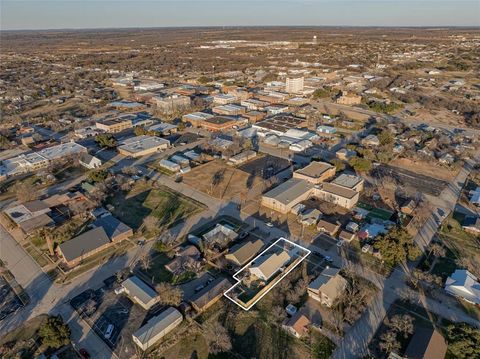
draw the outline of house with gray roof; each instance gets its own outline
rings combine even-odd
[[[60,244],[57,248],[58,253],[64,260],[67,265],[71,267],[79,264],[83,260],[109,247],[112,243],[109,238],[103,227],[97,227],[67,241]]]
[[[128,226],[116,218],[111,215],[107,215],[99,218],[92,223],[92,227],[102,227],[111,241],[114,242],[120,241],[128,238],[133,235],[133,230]]]

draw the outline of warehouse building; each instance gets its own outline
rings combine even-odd
[[[122,145],[118,149],[119,153],[125,156],[134,157],[134,158],[152,154],[159,151],[167,149],[171,143],[167,140],[159,137],[153,136],[148,136],[144,135],[131,138],[124,141]]]

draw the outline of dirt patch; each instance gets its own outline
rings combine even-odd
[[[235,198],[240,199],[242,192],[251,197],[260,194],[264,188],[264,181],[258,177],[227,165],[221,160],[215,160],[199,166],[191,171],[183,175],[183,182],[188,185],[193,187],[202,192],[217,198],[226,199],[231,199]]]
[[[459,169],[454,169],[452,170],[446,167],[438,165],[434,163],[429,163],[421,161],[415,161],[405,158],[400,158],[394,160],[389,163],[390,166],[398,167],[407,170],[434,178],[450,181],[455,178],[459,171]]]

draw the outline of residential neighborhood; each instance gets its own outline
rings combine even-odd
[[[352,358],[407,359],[480,358],[480,84],[478,54],[480,35],[478,28],[344,27],[197,27],[16,31],[1,31],[0,98],[2,117],[0,130],[0,358],[90,358],[241,359]]]

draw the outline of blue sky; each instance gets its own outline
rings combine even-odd
[[[213,26],[294,25],[341,26],[480,26],[480,0],[245,0],[93,0],[0,0],[1,30],[22,29],[106,28],[131,27]]]

